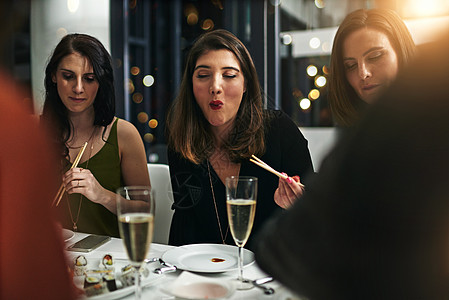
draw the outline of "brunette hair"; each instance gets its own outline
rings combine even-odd
[[[65,144],[71,135],[73,127],[68,116],[68,112],[58,93],[56,84],[52,80],[62,59],[70,54],[77,53],[88,59],[93,69],[96,79],[99,83],[99,87],[93,104],[95,116],[94,119],[94,125],[105,127],[111,123],[115,114],[115,95],[113,70],[110,55],[99,40],[89,35],[88,34],[69,34],[62,38],[54,50],[46,66],[44,83],[45,87],[45,100],[43,108],[42,120],[51,128],[55,135],[55,142],[61,149],[60,153],[64,158],[68,153],[68,149]]]
[[[347,36],[353,32],[362,28],[370,28],[378,30],[385,34],[388,38],[398,58],[398,67],[400,71],[409,63],[414,55],[416,48],[411,35],[403,21],[395,11],[387,9],[359,9],[346,16],[339,27],[335,36],[331,56],[331,75],[329,83],[329,103],[334,119],[339,125],[346,126],[352,126],[358,119],[363,102],[357,95],[346,79],[342,46]]]
[[[194,43],[188,55],[180,89],[168,112],[166,124],[168,147],[193,163],[198,164],[207,159],[212,153],[214,149],[214,137],[210,129],[210,125],[204,116],[194,97],[192,78],[197,60],[208,51],[225,49],[233,53],[239,62],[245,81],[246,88],[237,115],[235,125],[223,146],[231,161],[239,162],[256,154],[260,155],[265,152],[263,99],[255,66],[248,51],[242,42],[233,34],[223,29],[219,29],[202,34]]]

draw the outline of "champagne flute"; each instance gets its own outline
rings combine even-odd
[[[237,280],[237,289],[242,290],[252,288],[252,284],[244,280],[243,275],[243,248],[249,238],[253,225],[256,207],[258,179],[256,177],[242,176],[232,176],[226,178],[226,198],[228,222],[230,227],[231,233],[235,242],[238,247],[238,266],[239,274]]]
[[[155,210],[154,198],[150,187],[144,186],[128,186],[117,189],[117,215],[119,223],[119,227],[120,235],[122,239],[132,266],[135,268],[135,289],[136,299],[141,300],[141,284],[140,269],[149,250],[153,235],[154,214]]]

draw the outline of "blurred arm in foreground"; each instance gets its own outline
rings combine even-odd
[[[74,299],[68,268],[64,258],[62,237],[51,213],[50,207],[57,181],[53,152],[48,146],[48,139],[39,129],[38,120],[23,109],[20,102],[22,98],[15,93],[14,85],[0,72],[0,113],[0,222],[0,299]]]

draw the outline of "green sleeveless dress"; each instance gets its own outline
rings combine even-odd
[[[77,222],[77,231],[87,233],[106,235],[114,237],[119,237],[119,233],[117,216],[100,204],[95,203],[78,194],[69,195],[65,194],[57,209],[58,217],[63,227],[73,231],[73,222],[76,221],[79,210],[79,218]],[[113,124],[107,141],[100,151],[90,158],[89,162],[87,167],[104,188],[115,193],[116,189],[124,185],[121,171],[117,133],[117,119]],[[87,161],[77,166],[82,168],[86,168]],[[67,171],[71,165],[67,160]],[[82,198],[81,208],[79,208],[80,203],[80,198]]]

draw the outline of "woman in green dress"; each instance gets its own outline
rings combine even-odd
[[[45,86],[46,92],[42,120],[52,130],[54,145],[61,157],[62,182],[66,192],[57,206],[58,214],[63,227],[77,231],[114,236],[119,236],[116,212],[116,188],[126,185],[150,185],[145,150],[142,140],[136,128],[130,123],[115,116],[115,104],[113,72],[110,55],[101,43],[94,37],[83,34],[69,34],[64,37],[56,47],[47,65],[45,73]],[[87,141],[87,145],[77,168],[70,168],[81,149]]]

